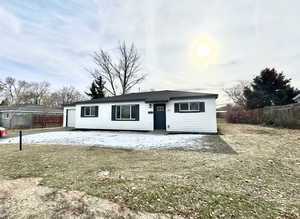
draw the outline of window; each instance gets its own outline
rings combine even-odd
[[[190,111],[199,111],[200,107],[199,108],[199,103],[197,102],[193,102],[189,104],[190,108]]]
[[[131,114],[131,105],[117,105],[116,108],[116,119],[119,120],[128,120],[132,119]]]
[[[9,113],[3,113],[2,115],[2,119],[9,119]]]
[[[125,105],[121,107],[121,119],[131,119],[131,106],[129,105]]]
[[[160,112],[164,112],[165,111],[164,106],[157,106],[156,109],[156,111]]]
[[[131,114],[132,109],[132,105],[117,105],[116,108],[117,106],[116,115],[116,119],[119,120],[130,120],[134,119]]]
[[[84,106],[86,107],[81,107],[81,117],[98,117],[98,106]]]
[[[183,103],[175,103],[175,112],[182,112],[180,113],[188,112],[186,113],[191,112],[205,112],[205,103],[203,102],[185,102]]]
[[[188,103],[181,103],[179,104],[180,110],[181,111],[185,111],[189,110],[189,106]]]
[[[139,120],[139,105],[113,105],[112,108],[112,120],[123,120],[125,121],[132,120],[136,121]]]

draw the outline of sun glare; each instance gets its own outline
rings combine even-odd
[[[192,60],[193,65],[200,66],[207,65],[211,64],[215,62],[218,54],[217,44],[215,40],[210,36],[203,36],[194,40],[191,44],[189,51],[189,55],[191,62]]]
[[[208,46],[210,45],[204,44],[200,45],[199,45],[197,49],[197,56],[200,58],[204,57],[208,57],[211,53],[212,52],[210,47]]]

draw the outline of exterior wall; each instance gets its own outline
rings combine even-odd
[[[16,113],[10,112],[8,113],[1,113],[1,126],[5,128],[11,129],[18,128],[32,128],[32,114],[26,113]],[[7,118],[2,118],[2,115],[4,114],[9,114],[9,117]]]
[[[0,124],[0,126],[6,128],[10,128],[10,123],[11,117],[10,113],[3,113],[1,111],[0,116],[0,121],[1,119]],[[4,119],[4,115],[6,115],[8,114],[9,115],[8,119],[6,116],[5,117]]]
[[[64,128],[66,125],[66,109],[76,109],[75,116],[75,128],[80,129],[96,129],[119,130],[130,130],[153,131],[154,128],[153,113],[148,113],[149,111],[153,111],[153,103],[151,109],[148,103],[142,102],[124,102],[120,103],[108,103],[90,104],[76,105],[76,107],[64,107]],[[213,133],[217,133],[216,106],[216,99],[212,98],[207,99],[186,99],[170,101],[166,104],[166,131],[173,132],[194,132]],[[111,121],[111,113],[112,105],[126,105],[128,104],[139,104],[140,111],[139,114],[139,121]],[[174,104],[182,102],[195,102],[205,102],[205,112],[193,113],[174,113]],[[81,106],[99,106],[98,117],[81,117]]]
[[[62,116],[62,114],[60,113],[45,113],[25,112],[20,112],[8,111],[4,111],[0,113],[0,126],[4,127],[8,129],[27,128],[33,128],[33,117],[41,115],[45,115],[50,117],[53,116]],[[3,116],[4,114],[7,115],[8,113],[9,117],[7,118]]]
[[[212,98],[207,99],[193,99],[179,100],[169,101],[166,105],[166,125],[167,131],[174,132],[194,132],[213,133],[217,133],[216,107],[216,99]],[[205,112],[189,113],[174,113],[174,104],[181,102],[205,102]]]
[[[66,119],[67,113],[66,114],[67,110],[73,109],[76,110],[76,107],[74,106],[67,106],[69,107],[64,107],[63,112],[63,127],[67,127],[66,121],[67,123],[67,117]],[[76,125],[76,120],[78,119],[75,119],[75,123]]]
[[[149,114],[148,111],[152,111],[147,103],[143,102],[123,102],[121,103],[106,103],[92,104],[76,105],[76,117],[75,128],[80,129],[99,129],[130,130],[153,131],[153,114]],[[126,105],[129,104],[139,104],[139,121],[112,121],[111,116],[112,105]],[[98,117],[81,117],[81,106],[99,106]]]

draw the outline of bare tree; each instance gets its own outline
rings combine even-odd
[[[70,104],[84,99],[84,96],[77,90],[72,86],[65,86],[60,89],[50,94],[46,99],[47,106],[48,105],[54,107],[60,107],[66,104]]]
[[[6,81],[2,83],[2,88],[4,92],[4,96],[8,99],[9,103],[14,104],[18,104],[25,103],[26,101],[27,96],[26,96],[31,86],[30,83],[26,82],[27,81],[21,80],[17,81],[15,78],[11,77],[8,77],[4,80]]]
[[[9,103],[14,104],[25,104],[29,103],[36,104],[43,104],[43,100],[47,95],[49,93],[50,83],[46,82],[47,81],[41,82],[28,82],[24,80],[16,80],[15,78],[11,77],[7,77],[4,82],[0,82],[0,89],[3,90],[4,95],[3,95],[5,99],[7,99]]]
[[[142,82],[146,78],[146,74],[141,73],[141,68],[140,57],[136,48],[133,43],[129,48],[124,41],[122,44],[120,42],[118,49],[118,57],[116,62],[113,61],[109,53],[101,49],[100,52],[95,52],[93,56],[93,60],[97,67],[93,70],[88,70],[96,80],[100,76],[107,82],[104,88],[109,94],[114,96],[120,94],[125,94],[129,92],[134,86]]]
[[[43,104],[44,101],[47,95],[49,94],[50,84],[49,82],[44,81],[42,82],[33,82],[29,85],[31,85],[30,90],[28,93],[28,96],[32,103],[37,104]]]
[[[244,95],[244,89],[249,86],[249,82],[247,81],[239,81],[235,86],[228,88],[224,89],[224,91],[226,94],[236,105],[241,107],[244,108],[246,107],[246,99]]]

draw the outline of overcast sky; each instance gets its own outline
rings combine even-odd
[[[113,0],[109,1],[99,0],[32,0],[28,1],[12,0],[0,0],[0,79],[9,76],[30,81],[48,80],[54,88],[66,85],[72,85],[84,91],[91,81],[90,75],[83,69],[92,66],[91,53],[101,48],[113,53],[119,41],[134,42],[142,55],[143,65],[143,71],[148,74],[147,80],[139,86],[141,90],[180,89],[193,89],[218,92],[240,80],[250,80],[265,67],[274,67],[280,71],[284,71],[288,77],[292,78],[294,86],[300,88],[300,30],[299,26],[300,16],[300,2],[296,0],[222,0],[187,0],[183,1],[157,0]],[[213,57],[209,61],[197,59],[191,55],[195,43],[204,39],[208,39],[213,49]],[[223,103],[226,99],[221,95],[218,103]]]

